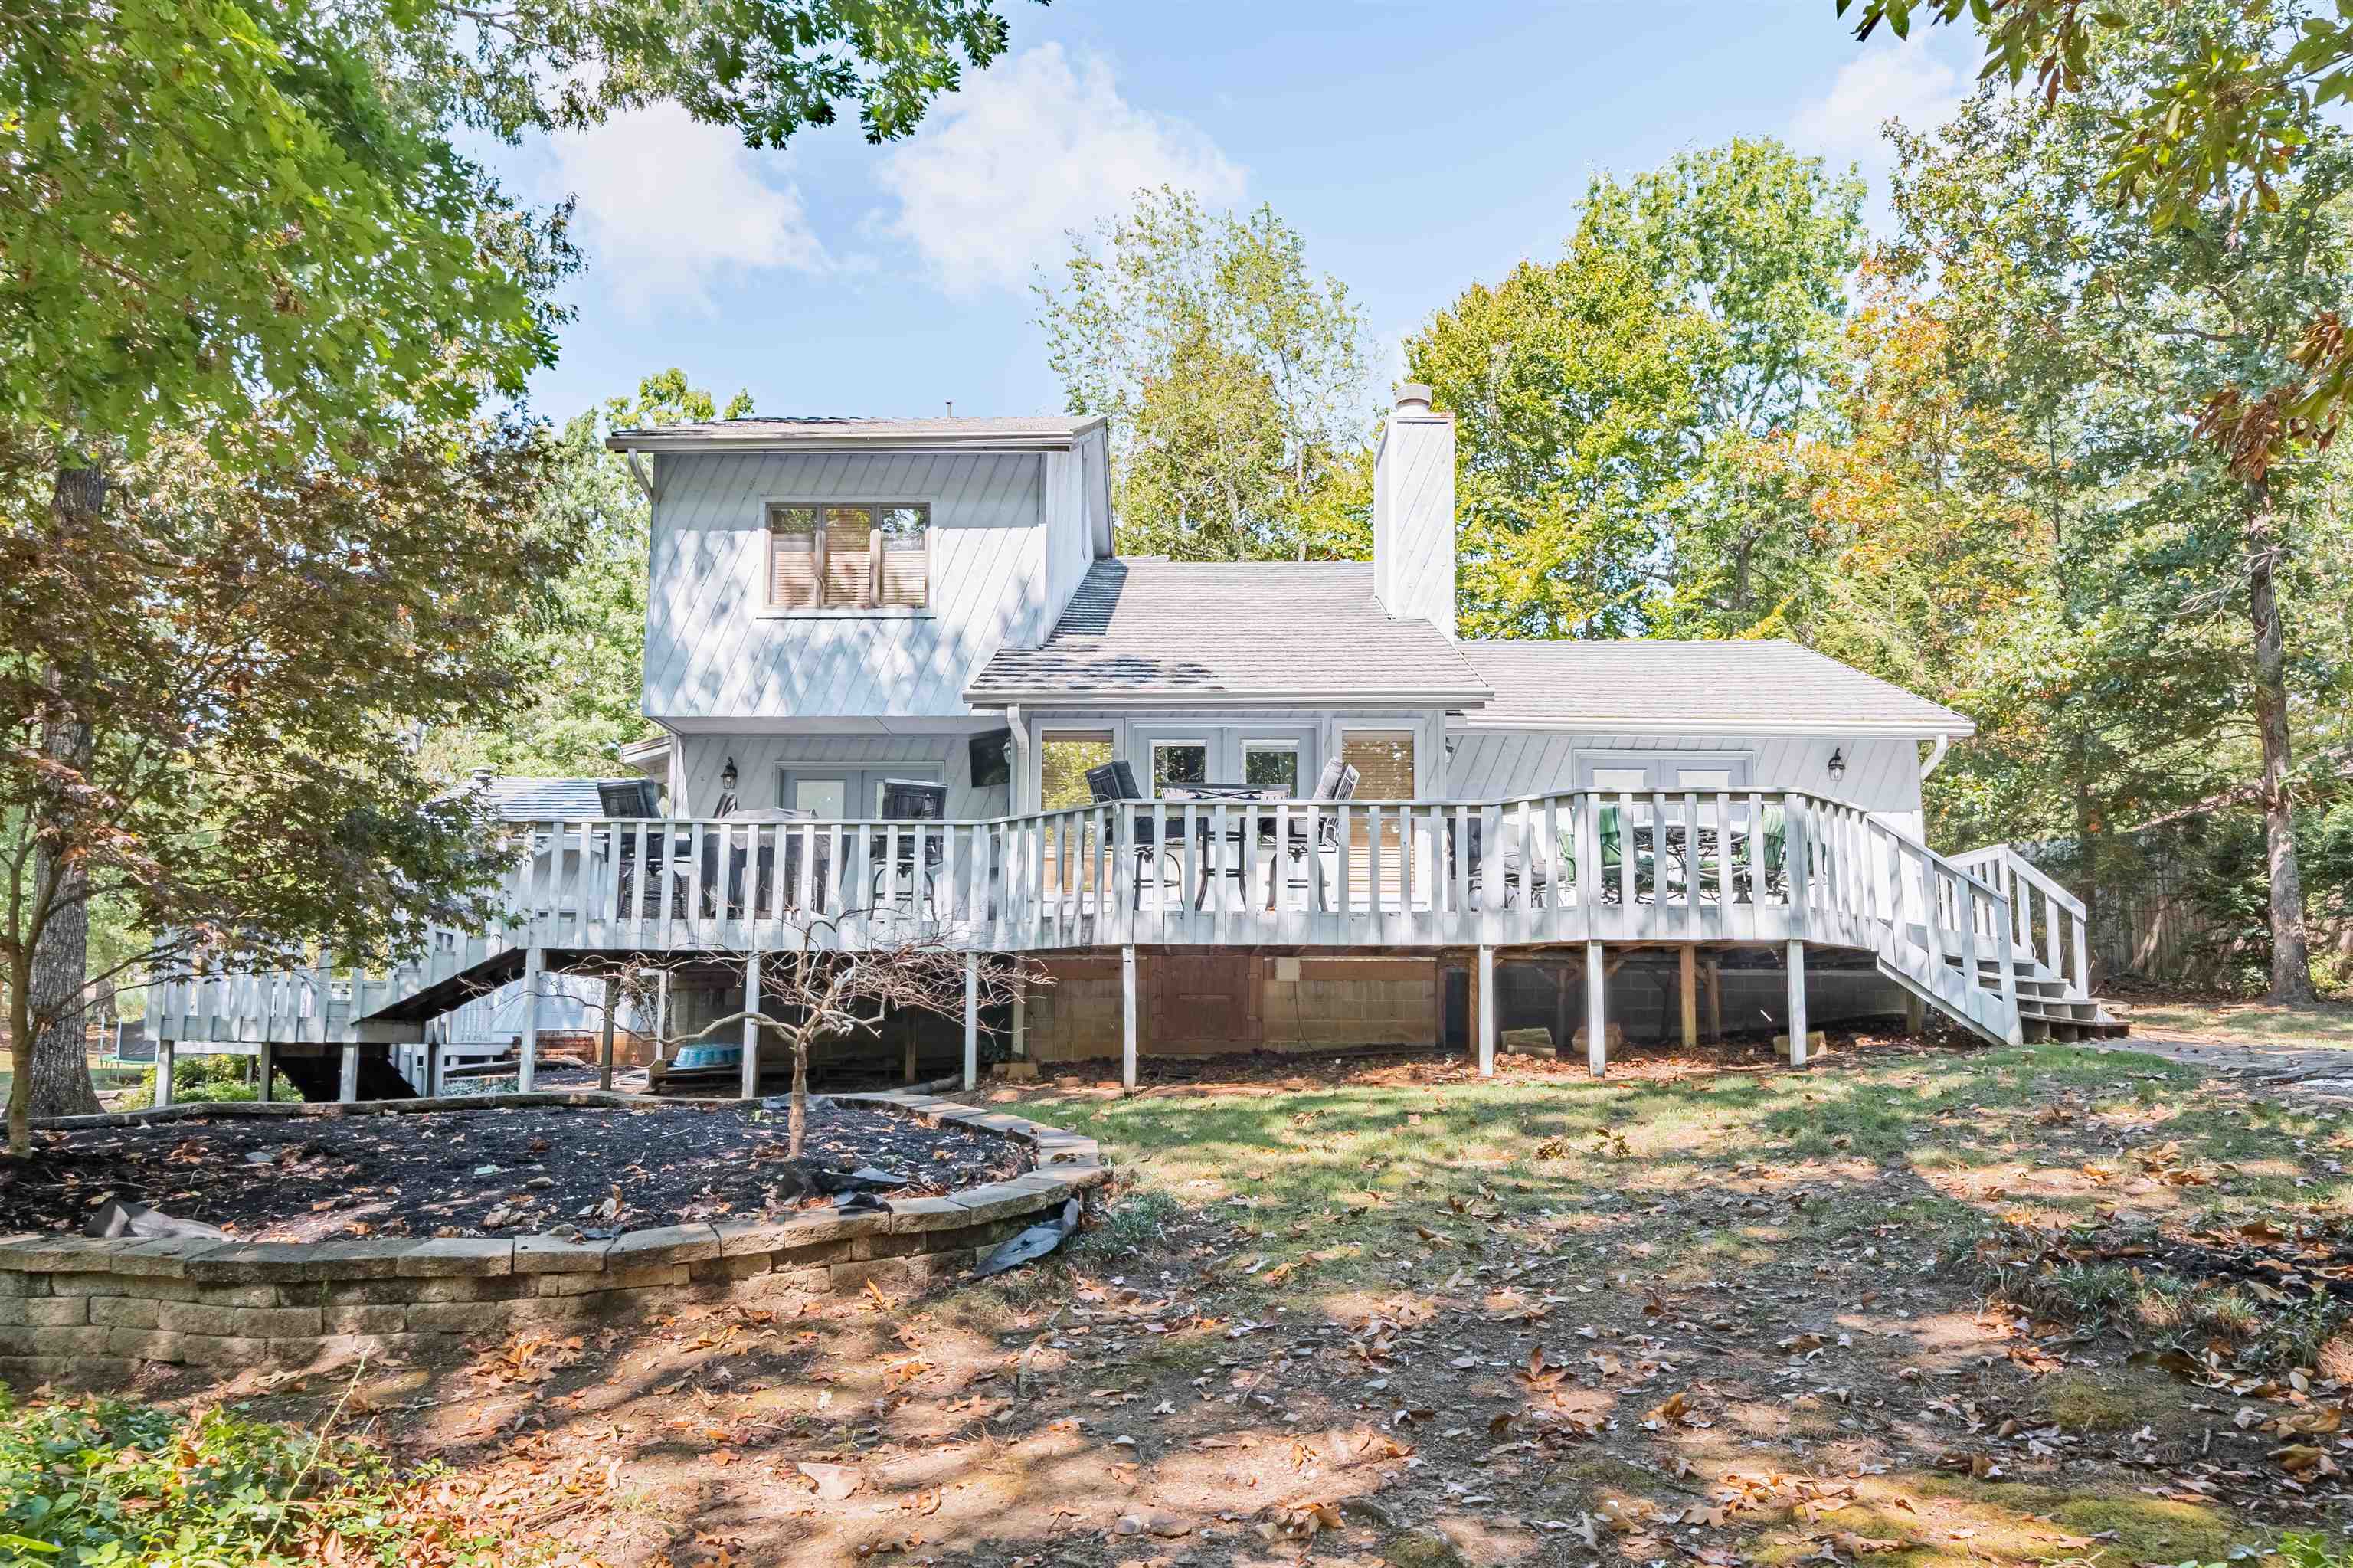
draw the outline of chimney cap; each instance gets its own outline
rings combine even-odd
[[[1428,411],[1432,401],[1432,390],[1428,385],[1406,382],[1397,388],[1396,408],[1401,411]]]

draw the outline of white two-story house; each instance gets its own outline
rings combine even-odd
[[[1131,1079],[1154,1054],[1451,1044],[1488,1062],[1505,1032],[1603,1063],[1609,1042],[1755,1030],[1786,1035],[1802,1063],[1810,1022],[1932,1011],[1993,1040],[2091,1030],[2102,1018],[2082,984],[2080,907],[2000,847],[1947,860],[1922,843],[1922,779],[1974,726],[1962,715],[1787,641],[1477,641],[1457,635],[1453,418],[1407,386],[1388,421],[1377,461],[1371,561],[1195,563],[1116,555],[1105,423],[1091,418],[742,418],[614,434],[652,505],[644,712],[660,736],[627,755],[666,785],[669,824],[548,821],[518,883],[512,930],[464,940],[346,1010],[356,1039],[404,1038],[464,980],[596,967],[628,950],[690,950],[724,967],[821,916],[828,941],[855,943],[874,920],[923,920],[974,951],[1030,954],[1053,978],[1018,1008],[948,1033],[987,1034],[1033,1060],[1120,1057]]]

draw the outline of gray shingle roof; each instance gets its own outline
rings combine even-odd
[[[1426,620],[1394,619],[1374,599],[1370,563],[1193,563],[1154,557],[1122,557],[1094,562],[1042,648],[999,650],[969,682],[965,699],[980,706],[1053,695],[1162,702],[1187,696],[1400,703],[1409,705],[1474,705],[1487,696],[1485,684],[1454,645]]]
[[[752,417],[616,430],[605,444],[612,450],[689,448],[702,450],[850,444],[930,444],[986,447],[996,442],[1037,445],[1068,441],[1104,422],[1101,417],[1043,415],[981,418],[952,417],[895,418],[826,416]]]
[[[642,774],[610,779],[501,776],[481,781],[479,795],[502,821],[520,821],[600,819],[606,816],[598,791],[599,784],[641,785],[645,780]]]
[[[1521,724],[1597,732],[1798,727],[1825,734],[1860,732],[1973,735],[1973,720],[1803,646],[1784,641],[1477,641],[1461,643],[1461,652],[1494,691],[1494,697],[1473,717],[1482,726]]]

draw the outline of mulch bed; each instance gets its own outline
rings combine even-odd
[[[652,1107],[625,1109],[537,1107],[279,1120],[206,1118],[37,1135],[34,1156],[21,1166],[0,1161],[0,1233],[72,1231],[112,1198],[259,1240],[316,1240],[342,1236],[527,1235],[572,1225],[595,1234],[791,1210],[782,1194],[804,1190],[787,1159],[783,1112],[758,1121],[746,1110]],[[935,1128],[885,1112],[820,1102],[812,1108],[803,1168],[837,1172],[872,1167],[913,1179],[885,1198],[936,1193],[1006,1178],[1031,1168],[1027,1150],[996,1135]]]

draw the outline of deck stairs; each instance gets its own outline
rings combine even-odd
[[[2114,1015],[2090,990],[2087,911],[2082,902],[2011,846],[2002,843],[1952,857],[1953,863],[2004,895],[2011,922],[2011,978],[2022,1034],[2026,1041],[2077,1041],[2124,1037],[2129,1024]],[[2002,988],[2001,963],[1997,956],[1982,951],[1975,956],[1978,983],[1991,991]]]

